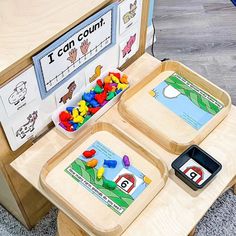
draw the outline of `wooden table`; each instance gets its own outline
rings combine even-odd
[[[218,160],[223,166],[222,170],[217,176],[215,180],[207,186],[204,190],[195,192],[179,180],[175,176],[171,167],[171,163],[177,156],[168,152],[133,127],[119,115],[116,105],[103,116],[99,120],[113,123],[116,127],[135,139],[139,143],[149,149],[149,151],[158,156],[168,165],[169,171],[169,178],[164,188],[129,227],[122,235],[143,235],[148,233],[148,235],[182,235],[188,235],[214,202],[225,190],[234,185],[235,181],[236,167],[236,107],[233,106],[229,114],[226,118],[200,145],[200,146]],[[89,234],[92,233],[82,225],[78,220],[71,217],[70,212],[60,206],[57,202],[53,201],[41,187],[39,181],[39,176],[42,166],[57,152],[70,141],[62,135],[54,128],[14,161],[11,163],[12,167],[54,204],[61,210],[58,222],[60,232],[67,232],[67,235],[79,235],[81,232],[80,227]],[[161,62],[146,53],[124,71],[129,75],[131,86],[138,82],[156,68]],[[69,218],[72,218],[72,222]]]

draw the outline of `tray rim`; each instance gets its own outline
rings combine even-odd
[[[231,98],[228,93],[196,72],[192,70],[188,67],[177,61],[169,60],[164,62],[163,62],[158,66],[148,75],[144,78],[140,82],[133,86],[121,96],[121,98],[118,104],[118,110],[120,115],[133,126],[140,131],[145,134],[149,133],[148,137],[155,141],[158,144],[168,151],[175,154],[179,154],[185,150],[190,146],[196,144],[200,144],[224,119],[228,114],[231,108]],[[176,141],[172,138],[168,136],[162,131],[154,131],[150,126],[140,119],[138,119],[139,126],[137,123],[137,118],[135,121],[134,118],[133,113],[128,110],[125,104],[136,92],[156,78],[158,75],[167,70],[171,63],[176,67],[180,67],[188,73],[190,73],[195,77],[201,80],[197,81],[193,81],[192,79],[187,79],[198,86],[204,91],[210,94],[218,100],[224,104],[224,108],[217,114],[205,125],[197,131],[195,138],[186,142],[181,143]],[[209,91],[203,87],[207,87],[207,86],[211,87],[215,90],[214,95]],[[181,72],[175,71],[177,73],[181,75]],[[204,85],[204,86],[200,83],[201,81]],[[165,141],[159,141],[163,139]],[[215,95],[217,92],[217,96]]]
[[[77,210],[75,210],[71,204],[59,194],[51,187],[46,183],[46,178],[50,171],[58,164],[65,159],[70,152],[71,149],[74,150],[74,146],[82,143],[91,135],[97,132],[104,130],[114,134],[113,132],[117,132],[119,136],[120,135],[129,140],[130,144],[134,146],[136,151],[141,153],[142,152],[147,154],[151,157],[143,157],[158,169],[160,173],[162,181],[162,184],[160,188],[153,197],[150,202],[153,200],[164,187],[168,179],[168,169],[166,164],[161,158],[157,157],[153,154],[147,150],[138,143],[130,136],[129,136],[121,130],[118,129],[111,124],[106,122],[98,122],[85,128],[76,138],[71,141],[63,148],[45,163],[40,172],[40,183],[44,190],[53,198],[62,205],[69,210],[70,210],[72,215],[77,218],[84,224],[93,232],[98,235],[103,235],[107,236],[114,235],[119,235],[125,230],[118,223],[117,226],[109,230],[104,230],[98,227],[91,222],[89,218],[83,215]],[[128,224],[130,224],[140,215],[138,215]],[[139,214],[149,205],[147,204],[140,212]],[[107,131],[110,127],[113,131]]]

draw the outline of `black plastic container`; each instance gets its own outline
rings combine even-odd
[[[175,175],[179,178],[195,191],[202,188],[207,185],[222,168],[222,165],[210,155],[196,145],[193,145],[190,147],[185,151],[172,163],[172,167],[175,171]],[[206,178],[205,180],[203,179]]]

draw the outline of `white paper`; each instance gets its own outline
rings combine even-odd
[[[33,67],[32,67],[27,70],[1,88],[0,93],[1,98],[3,105],[8,117],[21,110],[28,105],[31,101],[40,97],[35,73]]]
[[[180,169],[183,173],[199,185],[200,185],[206,181],[211,175],[212,174],[208,171],[194,160],[193,159],[189,159]]]
[[[133,31],[120,43],[119,48],[119,67],[120,67],[129,59],[138,51],[139,45],[139,31]]]
[[[141,18],[141,13],[142,7],[141,0],[124,0],[119,6],[119,18],[120,30],[120,34],[124,33],[129,28]]]

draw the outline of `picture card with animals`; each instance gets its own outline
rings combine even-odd
[[[140,0],[126,0],[122,2],[121,2],[119,6],[119,26],[120,34],[124,34],[123,33],[140,19],[142,10],[142,1]]]
[[[10,146],[13,151],[17,149],[31,138],[36,134],[42,129],[41,116],[38,102],[34,102],[30,104],[30,106],[26,109],[22,110],[22,111],[17,113],[17,120],[14,114],[10,117],[2,121],[2,125]]]
[[[119,67],[120,67],[138,51],[139,47],[139,31],[131,31],[131,33],[127,36],[124,39],[120,44],[119,47]]]
[[[56,91],[55,95],[57,107],[59,107],[65,104],[69,101],[84,87],[85,87],[85,75],[83,71],[81,72],[80,72],[74,76],[64,84]]]
[[[73,76],[80,71],[93,60],[115,44],[116,42],[116,33],[117,11],[117,3],[113,3],[101,10],[66,33],[42,51],[32,58],[36,69],[36,73],[41,95],[43,99],[56,90],[56,89],[67,81]]]
[[[102,55],[98,57],[95,61],[85,68],[86,85],[94,81],[100,77],[104,72],[112,69],[113,68],[117,68],[118,66],[118,59],[119,59],[117,54],[118,54],[117,46],[115,46],[109,50]]]
[[[29,104],[32,100],[41,98],[40,97],[37,83],[34,67],[30,67],[30,68],[23,72],[14,79],[1,88],[0,93],[1,98],[3,105],[8,117],[9,117],[19,111],[20,111]]]

